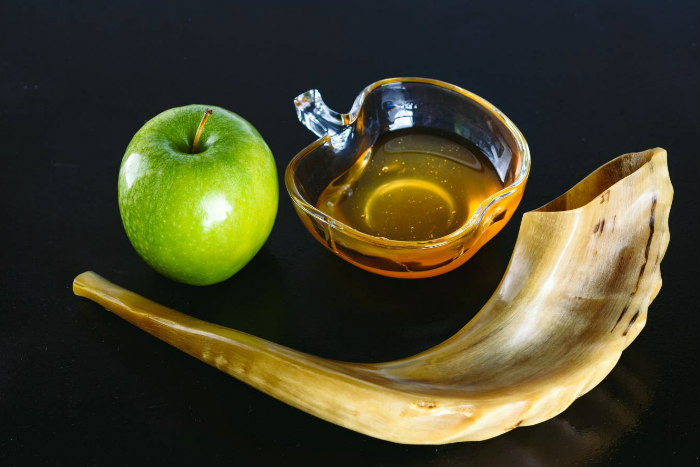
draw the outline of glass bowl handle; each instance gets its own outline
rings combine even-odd
[[[333,136],[341,132],[344,126],[341,114],[332,110],[326,106],[318,90],[312,89],[301,94],[294,99],[297,116],[301,123],[318,136],[323,136],[327,134]]]

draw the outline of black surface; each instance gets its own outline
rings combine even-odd
[[[65,3],[3,1],[0,7],[0,131],[2,222],[0,336],[0,463],[93,465],[194,464],[358,465],[691,465],[699,463],[698,282],[699,118],[698,2],[448,2],[429,6],[418,2],[374,3],[326,3],[143,2]],[[182,311],[326,357],[374,362],[409,355],[445,339],[466,323],[496,287],[511,253],[522,213],[553,199],[602,163],[622,153],[656,146],[667,148],[675,197],[671,215],[671,243],[661,267],[665,285],[649,310],[648,324],[608,378],[557,418],[537,426],[517,429],[491,441],[440,446],[404,446],[376,440],[321,421],[264,395],[140,331],[91,302],[71,295],[71,280],[89,268],[122,285]],[[132,135],[148,119],[166,108],[192,103],[211,103],[237,111],[257,127],[275,154],[280,175],[289,159],[315,137],[297,122],[291,100],[299,93],[316,86],[333,109],[346,112],[360,89],[378,79],[400,75],[433,77],[460,85],[492,101],[517,124],[530,144],[534,167],[520,208],[505,230],[460,269],[441,277],[411,282],[378,277],[353,267],[321,248],[302,227],[283,188],[275,230],[257,257],[230,281],[207,288],[185,287],[157,275],[136,255],[123,232],[117,207],[116,182],[121,156]]]

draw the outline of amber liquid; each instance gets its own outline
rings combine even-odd
[[[483,200],[504,187],[503,183],[489,160],[472,144],[454,135],[419,129],[409,129],[385,134],[347,170],[329,184],[318,198],[317,207],[326,214],[358,230],[371,235],[395,240],[412,241],[431,240],[447,235],[464,225]]]

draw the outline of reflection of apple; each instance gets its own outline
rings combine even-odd
[[[119,204],[123,225],[132,244],[141,257],[154,269],[173,280],[195,285],[207,285],[227,279],[243,267],[263,245],[273,226],[278,204],[278,189],[276,168],[271,151],[252,125],[236,114],[221,108],[191,105],[165,111],[147,122],[134,136],[127,149],[121,164],[118,184]]]

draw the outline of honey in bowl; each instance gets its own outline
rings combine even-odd
[[[317,208],[328,215],[360,231],[373,236],[402,241],[417,241],[432,240],[449,234],[464,225],[483,200],[502,189],[504,185],[490,161],[474,144],[454,134],[418,128],[411,128],[385,134],[348,169],[330,183],[322,192],[317,202]]]

